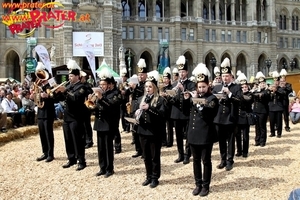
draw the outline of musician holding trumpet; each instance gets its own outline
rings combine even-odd
[[[211,89],[209,85],[209,71],[204,64],[200,63],[194,70],[194,74],[196,77],[197,82],[196,85],[196,90],[192,93],[184,93],[184,102],[183,107],[187,110],[191,110],[187,135],[187,139],[189,143],[193,157],[193,171],[195,183],[196,186],[192,193],[194,195],[206,196],[209,192],[209,188],[211,180],[212,170],[211,154],[212,154],[213,143],[217,141],[217,133],[213,121],[217,113],[218,109],[218,100],[215,95],[211,94]],[[203,169],[201,165],[201,161],[203,165]]]
[[[47,162],[51,162],[54,158],[54,141],[53,124],[55,117],[55,112],[54,103],[55,101],[52,95],[47,92],[50,88],[48,81],[50,75],[49,74],[42,62],[38,62],[36,69],[36,76],[35,89],[33,92],[35,103],[38,109],[37,112],[37,124],[39,129],[39,133],[42,147],[43,155],[35,160],[40,161],[44,160]]]

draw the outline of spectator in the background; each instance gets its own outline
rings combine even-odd
[[[295,124],[299,122],[300,116],[300,108],[299,97],[296,97],[294,102],[290,103],[293,105],[291,105],[290,118],[293,124]]]
[[[6,92],[5,88],[2,88],[0,91],[0,102],[2,102],[2,101],[5,97]]]
[[[30,92],[27,90],[26,90],[22,92],[22,97],[23,95],[22,102],[22,106],[24,109],[24,114],[26,117],[26,125],[33,125],[35,122],[35,109],[34,111],[35,106],[34,102],[30,99]]]
[[[6,133],[7,132],[6,128],[7,122],[7,115],[4,111],[3,107],[2,107],[0,103],[0,130],[2,133]]]
[[[19,109],[20,108],[22,107],[22,103],[21,98],[22,100],[22,94],[21,92],[18,84],[16,84],[12,86],[12,91],[11,91],[13,96],[12,99],[17,105]]]
[[[57,120],[60,119],[63,114],[64,110],[62,104],[64,103],[62,102],[57,102],[59,103],[54,103],[55,109],[56,118]]]
[[[22,127],[21,120],[21,116],[17,109],[19,109],[17,105],[12,99],[12,94],[13,93],[9,92],[7,93],[6,94],[6,98],[3,99],[1,103],[1,105],[3,108],[5,113],[7,113],[7,116],[12,118],[13,122],[13,128]]]

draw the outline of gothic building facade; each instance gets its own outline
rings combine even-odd
[[[65,10],[75,10],[78,16],[89,13],[90,21],[83,23],[76,21],[65,21],[63,26],[57,28],[39,27],[34,33],[33,37],[37,38],[37,44],[41,44],[50,50],[53,44],[56,48],[54,63],[58,66],[64,65],[68,59],[73,57],[84,69],[88,69],[89,65],[84,56],[78,56],[74,57],[72,32],[103,32],[104,47],[103,56],[97,56],[96,67],[104,60],[119,73],[119,49],[121,45],[124,49],[126,66],[131,75],[136,73],[136,64],[139,58],[144,58],[149,70],[160,68],[163,63],[173,68],[179,55],[185,55],[190,73],[199,62],[205,63],[212,72],[214,66],[219,66],[225,56],[229,58],[234,71],[240,70],[246,74],[248,78],[255,75],[257,71],[261,71],[267,76],[270,71],[285,69],[290,73],[296,73],[299,69],[300,57],[298,53],[300,48],[299,20],[300,12],[299,8],[300,2],[293,0],[176,0],[172,1],[166,0],[59,0]],[[23,61],[27,56],[35,55],[28,48],[27,40],[11,32],[7,25],[1,23],[0,28],[0,72],[3,77],[13,77],[22,81],[25,74],[25,65]],[[4,2],[38,2],[35,0],[4,0]],[[10,11],[2,6],[0,14],[4,15]],[[51,0],[43,0],[39,2],[51,2]],[[53,25],[58,24],[54,20]]]

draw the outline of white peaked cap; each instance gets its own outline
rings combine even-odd
[[[211,75],[208,69],[205,64],[201,63],[199,63],[195,68],[192,73],[192,76],[193,74],[196,78],[199,74],[202,74],[206,76],[210,77]]]
[[[239,83],[243,84],[247,83],[247,78],[244,73],[241,72],[238,77],[237,79],[239,82]]]
[[[175,67],[172,72],[173,74],[178,73],[178,68]]]
[[[86,72],[85,72],[81,70],[80,72],[80,76],[83,77],[87,76]]]
[[[80,70],[81,69],[78,64],[77,64],[75,60],[71,59],[70,59],[67,64],[67,67],[69,70],[78,69]]]
[[[285,69],[281,69],[280,74],[280,76],[286,76],[287,75],[287,71]]]
[[[261,78],[265,78],[265,75],[260,71],[258,72],[257,73],[255,78],[257,79]]]
[[[150,80],[151,81],[155,79],[156,82],[158,82],[160,77],[159,72],[156,70],[154,70],[147,73],[147,80]]]
[[[238,70],[236,74],[237,76],[237,77],[242,73],[241,70]]]
[[[112,73],[110,72],[108,68],[102,68],[101,70],[97,72],[97,74],[101,81],[102,80],[107,79],[108,78],[109,80],[112,76]]]
[[[166,67],[163,72],[163,75],[167,74],[167,73],[171,75],[171,71],[170,67]],[[173,71],[174,71],[174,70],[173,69]]]
[[[193,75],[188,79],[191,80],[189,81],[196,82],[196,79],[194,75]]]
[[[36,67],[36,71],[43,70],[47,69],[46,68],[45,66],[42,62],[38,62]]]
[[[131,78],[130,76],[129,83],[138,84],[139,83],[138,78],[136,74],[133,74]]]
[[[226,57],[221,64],[221,67],[225,67],[229,66],[230,68],[230,59]]]
[[[137,64],[138,67],[141,68],[146,68],[146,64],[145,59],[141,58],[140,58]]]
[[[121,75],[126,75],[127,73],[127,71],[126,67],[125,67],[121,69]]]
[[[176,65],[184,65],[186,61],[185,56],[181,55],[181,57],[180,55],[176,62]]]
[[[278,78],[280,76],[278,72],[277,71],[273,71],[272,74],[273,79],[274,78]]]
[[[220,75],[220,71],[219,67],[215,66],[217,67],[214,67],[214,74],[217,75],[217,74]]]

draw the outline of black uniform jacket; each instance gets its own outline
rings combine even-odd
[[[85,108],[86,110],[84,102],[87,95],[87,89],[84,84],[79,81],[78,82],[74,84],[70,84],[66,86],[66,89],[64,93],[58,93],[59,97],[56,97],[60,100],[64,100],[65,102],[64,117],[64,121],[68,122],[73,121],[83,120],[83,115]]]
[[[285,87],[282,87],[284,95],[283,93],[283,106],[286,106],[286,108],[289,104],[289,95],[292,91],[293,93],[292,85],[290,83],[286,83]]]
[[[165,126],[164,127],[165,119],[164,121],[165,107],[166,103],[164,98],[160,96],[159,95],[156,105],[151,105],[151,103],[149,103],[149,107],[147,110],[143,110],[143,111],[139,119],[138,130],[137,128],[137,133],[142,135],[146,135],[161,136],[161,135],[164,130]],[[140,97],[137,104],[139,105],[143,98],[144,97]],[[135,107],[136,111],[138,107]]]
[[[217,141],[217,134],[213,120],[215,117],[217,113],[219,104],[218,100],[214,95],[210,93],[206,93],[205,95],[200,98],[206,98],[206,102],[204,105],[196,104],[195,106],[191,100],[191,98],[186,100],[184,100],[184,108],[190,110],[191,107],[191,110],[189,124],[188,128],[187,137],[189,144],[202,145],[207,144],[211,144]]]
[[[41,98],[41,101],[44,102],[44,106],[42,108],[38,108],[37,114],[37,118],[39,119],[43,119],[54,120],[55,116],[55,106],[54,108],[55,98],[54,100],[53,96],[48,95],[50,96],[47,98]],[[50,89],[50,85],[48,84],[44,86],[43,85],[42,89],[45,93],[47,89]]]
[[[269,110],[268,104],[270,99],[270,90],[266,89],[263,89],[259,92],[254,92],[253,95],[254,99],[253,108],[253,112],[256,113],[264,114],[268,114]]]
[[[96,100],[95,117],[94,126],[93,130],[98,131],[108,131],[112,130],[112,126],[116,126],[116,122],[115,117],[120,117],[120,113],[119,112],[120,106],[121,96],[119,92],[114,92],[113,90],[109,90],[104,93],[103,94],[102,98]],[[117,115],[119,116],[114,116]]]
[[[231,83],[228,87],[228,88],[232,94],[230,98],[228,95],[224,95],[224,98],[219,99],[219,104],[218,113],[214,119],[215,124],[221,124],[225,125],[236,124],[238,120],[238,107],[240,99],[242,95],[242,92],[239,84]],[[213,90],[214,95],[215,94],[219,94],[223,87],[223,83],[222,85],[216,85]]]
[[[170,118],[172,109],[172,105],[170,101],[171,99],[171,97],[170,96],[166,96],[164,97],[166,101],[165,116],[165,118],[168,119]],[[166,92],[166,90],[170,90],[174,87],[170,84],[168,85],[163,87],[162,90],[164,92]]]
[[[238,124],[244,125],[248,124],[248,121],[246,115],[248,113],[252,113],[252,112],[253,94],[251,92],[248,92],[244,93],[239,103],[238,116]]]
[[[183,109],[184,94],[182,93],[185,91],[190,91],[190,92],[195,90],[195,83],[187,79],[182,84],[184,88],[184,91],[182,91],[179,89],[178,88],[176,95],[169,101],[172,103],[171,118],[171,119],[175,119],[188,120],[189,118],[190,110]]]
[[[271,92],[270,96],[270,100],[268,105],[269,107],[269,111],[275,111],[273,112],[279,111],[283,111],[284,109],[283,103],[284,95],[284,89],[280,87],[277,87],[277,91],[273,92]]]
[[[112,125],[114,128],[118,128],[119,127],[120,113],[120,106],[122,102],[122,97],[121,92],[118,88],[114,87],[113,89],[108,91],[106,94],[106,98],[110,100],[109,102],[111,103],[109,110],[110,109],[109,115],[110,114],[112,121]]]

